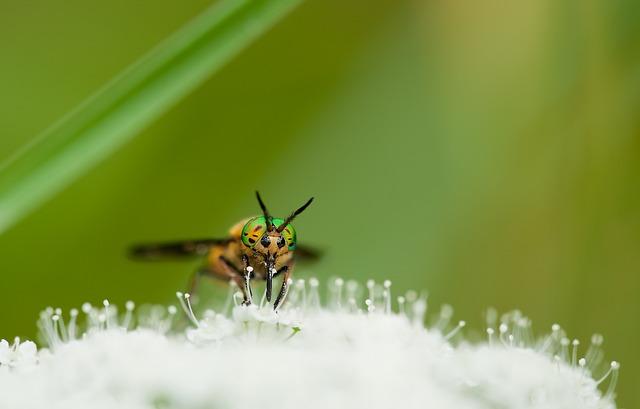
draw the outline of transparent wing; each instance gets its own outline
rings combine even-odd
[[[129,253],[131,258],[139,260],[158,260],[182,258],[206,255],[213,246],[227,243],[233,239],[228,238],[222,239],[204,239],[177,241],[173,242],[143,244],[135,245],[130,248]]]
[[[308,246],[297,244],[294,255],[295,259],[302,262],[313,262],[317,261],[322,257],[323,253],[321,250]]]

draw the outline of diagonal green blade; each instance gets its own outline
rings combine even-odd
[[[101,90],[36,138],[6,161],[0,164],[0,233],[4,232],[34,209],[126,142],[202,83],[213,73],[298,4],[302,0],[225,0],[215,4],[114,79]]]

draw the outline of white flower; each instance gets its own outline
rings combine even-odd
[[[0,340],[0,369],[7,370],[14,367],[27,368],[34,366],[37,362],[37,349],[36,344],[30,341],[21,342],[19,338],[16,338],[12,346],[5,339]]]
[[[570,343],[558,325],[548,336],[536,341],[531,333],[529,320],[517,312],[503,316],[500,322],[490,314],[487,343],[449,342],[459,338],[464,321],[446,331],[453,311],[445,305],[435,326],[426,329],[423,324],[427,301],[413,293],[399,299],[400,314],[391,311],[390,284],[368,283],[366,290],[351,282],[333,281],[329,292],[330,304],[320,308],[316,279],[307,284],[293,283],[286,306],[276,314],[270,305],[230,308],[228,313],[205,312],[200,319],[193,313],[189,297],[179,294],[180,302],[192,325],[185,331],[167,331],[175,316],[175,308],[149,308],[134,329],[132,323],[133,304],[128,305],[123,318],[118,318],[115,307],[105,302],[101,308],[83,307],[88,327],[81,332],[74,317],[65,323],[58,312],[48,308],[41,317],[40,326],[51,347],[51,353],[38,353],[38,364],[29,371],[19,371],[20,360],[11,359],[13,369],[0,374],[0,408],[49,409],[104,408],[144,409],[149,408],[323,408],[334,407],[367,408],[563,409],[614,409],[613,390],[619,367],[615,362],[607,374],[611,384],[603,395],[592,376],[602,355],[599,335],[582,358],[576,341]],[[9,345],[0,343],[0,362],[4,367]],[[368,299],[361,304],[356,297],[366,291]]]

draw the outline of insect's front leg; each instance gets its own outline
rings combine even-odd
[[[289,266],[287,265],[286,265],[277,270],[277,271],[273,276],[274,279],[283,273],[287,272],[289,270]]]
[[[242,285],[239,285],[243,292],[244,298],[244,304],[248,305],[252,303],[252,297],[251,288],[249,284],[249,280],[252,269],[247,267],[247,262],[245,261],[243,255],[243,261],[245,265],[244,271],[238,267],[232,262],[224,256],[220,256],[220,260],[232,271],[237,278],[241,277],[244,279],[240,279],[243,281]],[[235,277],[234,280],[238,285],[238,281]]]
[[[283,274],[283,279],[280,291],[274,303],[274,310],[277,311],[279,307],[284,301],[285,298],[288,291],[289,281],[293,268],[293,262],[291,261],[286,265],[280,268],[274,276],[278,275]]]
[[[253,267],[249,263],[249,259],[247,255],[243,254],[242,258],[244,265],[244,277],[245,293],[247,297],[245,301],[246,304],[249,305],[252,303],[252,290],[250,285],[250,281],[253,271]]]

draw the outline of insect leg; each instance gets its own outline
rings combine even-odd
[[[275,278],[279,275],[283,273],[285,273],[289,270],[289,266],[285,265],[278,270],[273,270],[268,273],[267,280],[267,290],[266,295],[267,301],[271,302],[271,287],[273,278]],[[271,274],[272,271],[276,271],[272,273],[274,274]]]
[[[252,289],[250,285],[250,281],[253,269],[249,264],[249,260],[248,256],[243,254],[242,259],[244,263],[244,271],[243,275],[244,279],[245,293],[245,303],[249,306],[252,302],[253,293],[252,295]]]
[[[239,268],[233,263],[225,257],[224,256],[220,256],[220,258],[225,264],[225,265],[238,274],[242,275],[243,273],[241,269]]]
[[[277,270],[277,271],[273,276],[274,278],[285,272],[287,272],[289,270],[289,266],[287,265],[286,265]]]
[[[231,270],[239,276],[244,277],[244,282],[242,287],[244,298],[244,303],[248,305],[252,303],[252,293],[251,288],[249,284],[249,274],[245,273],[250,272],[245,266],[245,272],[243,272],[242,270],[224,256],[220,256],[220,260]],[[246,260],[244,264],[247,264]]]
[[[283,302],[287,292],[289,284],[289,278],[291,274],[292,269],[286,266],[284,266],[288,268],[285,269],[283,273],[284,273],[282,285],[279,293],[274,303],[274,310],[278,311],[277,310],[282,302]],[[281,271],[284,267],[280,269]]]

